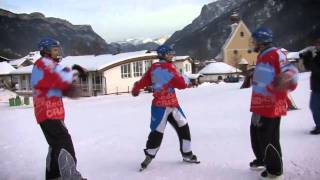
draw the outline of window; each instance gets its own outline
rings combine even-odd
[[[138,61],[133,63],[134,77],[137,77],[142,76],[143,72],[143,67],[142,69],[143,63],[142,61]]]
[[[100,85],[102,84],[102,75],[98,73],[94,73],[93,75],[92,73],[92,82],[95,86],[95,84]],[[85,83],[87,79],[84,79],[81,81]]]
[[[238,54],[238,50],[234,50],[233,52],[235,55]]]
[[[128,62],[128,64],[121,65],[121,77],[124,78],[131,78],[131,66]]]
[[[84,77],[80,78],[80,84],[82,92],[88,93],[89,92],[88,79],[87,77]]]
[[[252,50],[250,49],[248,49],[248,53],[251,54],[252,52]]]
[[[185,64],[185,71],[187,72],[191,71],[190,70],[189,64]]]
[[[97,75],[93,78],[95,79],[94,83],[97,84],[102,84],[102,77],[99,75]]]
[[[244,32],[240,32],[240,36],[243,37],[244,37]]]
[[[145,72],[147,72],[147,70],[151,67],[152,63],[152,60],[146,60],[145,62],[144,60],[145,66]]]
[[[98,73],[93,73],[92,76],[92,88],[94,92],[94,95],[96,95],[96,93],[102,93],[103,83],[103,79],[102,74]],[[83,89],[86,90],[85,85]]]

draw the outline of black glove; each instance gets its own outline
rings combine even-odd
[[[299,54],[300,58],[305,59],[303,60],[308,60],[312,59],[312,57],[313,55],[311,51],[306,51],[304,52]]]
[[[86,69],[79,65],[76,64],[72,66],[72,70],[77,70],[79,73],[79,77],[82,78],[86,78],[88,75],[88,71]]]

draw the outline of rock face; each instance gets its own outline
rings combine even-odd
[[[0,10],[0,39],[1,37],[0,46],[0,55],[16,57],[23,56],[29,52],[37,49],[37,43],[42,38],[48,36],[56,39],[60,41],[65,55],[74,55],[97,54],[108,53],[108,46],[104,39],[97,35],[89,25],[73,25],[65,20],[54,18],[47,18],[42,14],[37,12],[29,14],[17,14],[1,9]]]
[[[178,55],[187,54],[193,57],[201,60],[214,58],[219,53],[223,44],[231,31],[230,26],[230,16],[236,11],[238,12],[241,18],[252,32],[257,27],[262,25],[270,27],[274,32],[274,40],[276,46],[285,48],[292,51],[298,50],[308,45],[313,38],[320,37],[320,1],[314,0],[300,0],[296,1],[284,0],[237,0],[232,2],[231,0],[219,0],[219,1],[205,5],[202,10],[201,15],[195,19],[192,23],[184,28],[184,29],[173,34],[166,44],[173,45]]]

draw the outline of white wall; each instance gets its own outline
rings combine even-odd
[[[114,67],[104,72],[103,75],[105,77],[106,81],[106,94],[110,94],[126,92],[130,92],[135,82],[141,79],[141,78],[145,72],[145,65],[144,61],[147,61],[145,60],[141,60],[139,60],[144,62],[143,63],[142,68],[143,72],[142,76],[134,77],[134,75],[133,62],[129,63],[131,64],[131,77],[129,78],[122,78],[121,75],[121,65]],[[154,61],[152,62],[154,63],[158,61],[157,59],[148,59],[150,60]]]
[[[117,93],[130,92],[135,82],[141,79],[142,76],[136,77],[134,77],[134,74],[133,63],[131,63],[131,78],[122,78],[121,75],[121,65],[112,68],[104,72],[103,75],[105,77],[106,81],[106,94],[112,94]],[[188,61],[181,61],[177,62],[174,62],[177,68],[177,72],[181,68],[183,69],[183,73],[191,73],[192,71],[192,67],[190,62]],[[143,63],[143,75],[145,72],[145,63]],[[187,63],[189,67],[188,71],[186,71],[185,66]],[[159,60],[157,59],[152,59],[153,63],[157,62]],[[140,60],[144,62],[146,60]]]
[[[110,94],[120,92],[128,92],[128,90],[131,91],[131,89],[133,86],[134,82],[138,81],[141,77],[139,77],[133,78],[133,69],[131,64],[131,78],[122,78],[121,75],[121,66],[118,66],[108,70],[103,73],[104,76],[106,80],[106,94]]]
[[[182,70],[182,74],[186,74],[187,73],[191,74],[192,72],[192,64],[187,60],[185,61],[180,61],[174,62],[175,65],[177,69],[177,71],[181,73],[181,69]],[[188,69],[186,69],[186,64],[188,65]]]
[[[204,76],[199,78],[200,83],[207,82],[216,82],[218,81],[218,77],[221,76],[223,80],[224,79],[228,76],[226,75],[204,75]]]

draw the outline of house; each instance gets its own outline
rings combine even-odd
[[[204,67],[203,69],[199,71],[199,74],[204,75],[199,79],[201,83],[206,82],[217,82],[231,76],[235,76],[242,72],[241,71],[241,70],[234,67],[223,62],[213,62]]]
[[[34,51],[36,52],[31,52],[26,56],[19,59],[14,60],[10,60],[9,62],[13,67],[17,69],[18,68],[27,66],[31,65],[37,60],[41,57],[40,52],[38,51]]]
[[[33,64],[33,62],[27,59],[21,58],[20,59],[12,60],[9,61],[10,65],[12,65],[14,68],[19,69],[17,68],[28,66]]]
[[[94,56],[95,55],[77,56],[69,56],[63,59],[60,63],[62,66],[72,67],[72,65],[77,64],[87,69],[89,73],[88,77],[80,81],[83,96],[91,96],[109,94],[129,93],[134,83],[139,80],[152,64],[153,63],[159,61],[156,53],[144,50],[135,52],[123,53],[113,55],[109,54]],[[19,90],[24,92],[27,91],[31,92],[30,77],[32,71],[33,65],[20,68],[12,72],[12,76],[18,78]],[[191,60],[189,56],[179,56],[174,59],[177,69],[184,73],[191,73]]]
[[[257,53],[253,52],[251,46],[252,48],[251,39],[251,33],[247,26],[245,24],[239,17],[236,13],[231,16],[232,25],[231,23],[231,32],[228,38],[222,48],[222,52],[221,54],[223,62],[228,64],[234,67],[239,68],[241,67],[241,69],[245,70],[256,64]],[[243,62],[247,62],[244,65]]]
[[[188,56],[177,56],[173,58],[174,63],[178,71],[182,74],[191,74],[192,72],[192,63],[193,63],[192,59]]]
[[[31,74],[33,66],[34,65],[30,65],[25,67],[21,67],[18,69],[14,69],[14,70],[10,72],[10,74],[12,78],[13,83],[17,84],[16,85],[16,88],[18,92],[23,94],[27,94],[31,95],[31,81],[30,83]]]
[[[204,77],[204,75],[200,74],[185,74],[187,78],[188,77],[189,78],[193,86],[197,87],[200,83],[200,77]]]
[[[10,73],[14,70],[16,69],[14,68],[8,63],[4,61],[5,62],[0,62],[0,88],[4,87],[11,88],[12,84],[12,79]]]

